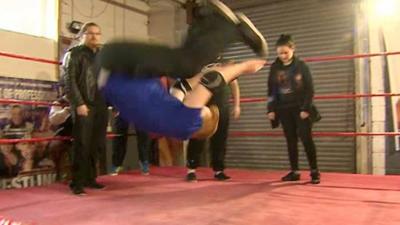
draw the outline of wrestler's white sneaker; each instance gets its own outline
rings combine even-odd
[[[232,10],[227,6],[219,0],[209,0],[209,6],[216,12],[235,25],[238,25],[240,22],[238,18]]]
[[[217,13],[222,16],[228,21],[234,25],[238,27],[238,30],[245,44],[249,45],[249,46],[259,57],[266,58],[268,55],[268,46],[266,41],[264,37],[247,16],[240,12],[235,13],[227,6],[219,0],[208,0],[209,4],[212,9]]]
[[[240,20],[239,29],[240,33],[245,43],[259,56],[263,58],[267,58],[268,54],[268,46],[266,41],[264,37],[251,21],[245,14],[239,12],[235,14],[238,16],[236,17]]]

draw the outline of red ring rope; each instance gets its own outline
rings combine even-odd
[[[399,136],[400,132],[373,132],[369,133],[365,132],[313,132],[313,136],[320,137],[347,137],[368,136]],[[283,136],[283,132],[256,132],[236,131],[231,131],[229,136],[236,137],[252,137],[271,136],[269,137]]]
[[[33,101],[23,100],[5,99],[0,99],[0,103],[3,104],[14,104],[31,105],[36,105],[53,106],[61,106],[61,104],[54,103],[42,101]]]
[[[377,94],[372,93],[374,94],[341,94],[323,95],[319,95],[314,97],[314,99],[318,100],[319,99],[338,99],[355,98],[376,97],[389,97],[400,96],[400,93],[383,93]],[[61,106],[61,104],[54,103],[42,101],[30,101],[22,100],[4,99],[0,99],[0,104],[13,104],[34,105],[38,105],[53,106],[53,105],[57,106]],[[241,103],[261,102],[265,102],[268,98],[241,98]]]
[[[347,137],[370,136],[400,136],[400,132],[370,132],[372,133],[364,132],[313,132],[313,136],[318,137]],[[71,137],[45,137],[43,138],[17,139],[0,139],[0,144],[7,144],[26,143],[30,143],[47,141],[58,140],[71,140]],[[229,136],[234,137],[276,137],[283,136],[283,132],[255,132],[231,131]],[[113,138],[122,135],[116,134],[108,134],[106,138]],[[136,135],[134,134],[127,134],[130,135]]]
[[[57,137],[49,137],[35,138],[31,138],[13,139],[0,139],[0,144],[7,144],[24,143],[30,143],[41,142],[57,140],[72,140],[72,137],[64,136],[59,136]],[[123,136],[120,134],[113,134],[109,133],[111,134],[107,134],[107,138],[114,138],[119,136]],[[128,136],[137,135],[135,134],[128,134]]]
[[[360,98],[371,97],[369,98],[376,97],[389,97],[400,96],[400,93],[383,93],[379,94],[340,94],[322,95],[314,96],[315,101],[316,100],[323,99],[339,99],[356,98]],[[262,102],[263,102],[267,101],[267,98],[241,98],[240,102],[243,103]],[[1,103],[1,99],[0,101]]]
[[[321,62],[328,61],[345,60],[361,58],[366,58],[371,57],[382,56],[399,55],[400,51],[394,51],[396,52],[392,52],[370,53],[360,54],[344,55],[332,56],[312,57],[304,58],[304,61],[309,62]],[[43,58],[31,57],[15,54],[3,52],[0,52],[0,56],[2,56],[12,58],[37,62],[60,65],[60,61],[44,59]]]
[[[0,52],[0,56],[3,56],[11,58],[15,58],[25,60],[37,62],[52,64],[60,65],[61,63],[57,61],[53,60],[50,60],[41,58],[31,57],[20,55],[10,53]]]
[[[399,55],[400,53],[400,51],[396,51],[398,52],[387,52],[375,53],[357,54],[350,55],[332,56],[313,57],[304,58],[304,61],[309,62],[320,62],[329,61],[344,60],[362,58],[366,58],[371,57],[382,56]]]

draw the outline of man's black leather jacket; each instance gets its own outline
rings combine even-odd
[[[65,67],[65,91],[72,107],[77,107],[84,104],[89,105],[94,105],[99,95],[97,85],[97,72],[95,62],[96,54],[93,50],[88,47],[84,45],[78,45],[78,46],[71,48],[67,54],[70,54],[65,58],[66,62],[64,63]]]

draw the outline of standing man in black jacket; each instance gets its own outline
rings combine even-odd
[[[85,187],[103,190],[104,186],[96,182],[97,173],[96,168],[99,152],[105,149],[107,118],[107,109],[106,104],[97,86],[97,72],[95,66],[95,59],[99,49],[98,47],[100,43],[101,31],[100,27],[94,23],[86,23],[78,34],[81,39],[81,43],[77,46],[72,48],[69,52],[68,62],[66,64],[66,74],[65,78],[66,84],[66,92],[71,105],[71,113],[73,121],[73,131],[72,135],[74,139],[72,150],[72,180],[70,187],[73,193],[77,195],[82,195],[86,194],[83,188]]]

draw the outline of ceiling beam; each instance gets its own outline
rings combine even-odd
[[[99,0],[105,2],[118,7],[131,11],[137,13],[147,16],[149,16],[149,12],[133,7],[116,1],[114,0]]]

